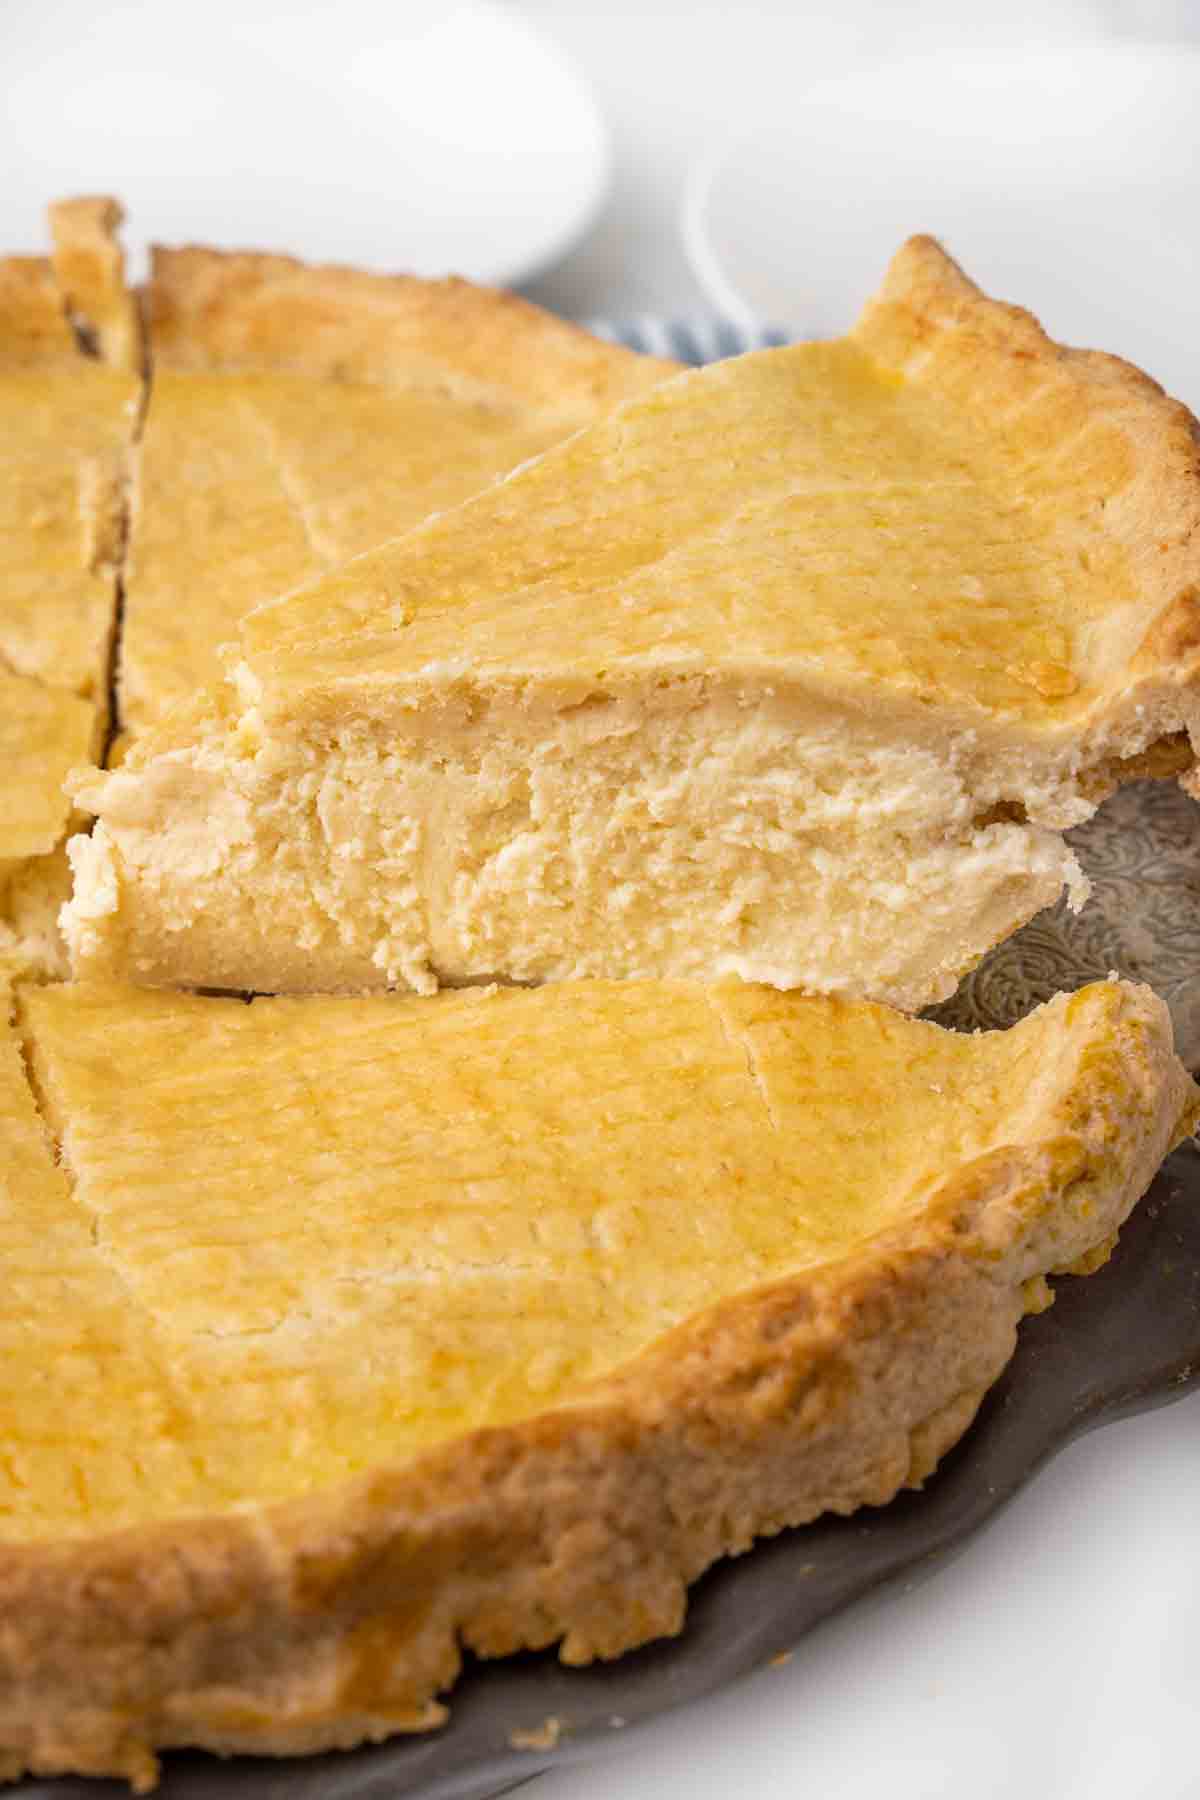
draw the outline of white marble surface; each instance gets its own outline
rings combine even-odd
[[[913,1591],[896,1590],[818,1629],[786,1663],[637,1733],[614,1756],[542,1777],[531,1790],[542,1800],[710,1800],[747,1794],[767,1800],[868,1800],[1009,1799],[1016,1792],[1050,1800],[1197,1800],[1200,1790],[1197,1726],[1200,1691],[1200,1394],[1171,1407],[1100,1431],[1061,1455],[959,1559]],[[1200,32],[1200,7],[1193,0],[996,6],[888,5],[859,0],[817,8],[754,0],[739,7],[520,0],[592,80],[615,137],[616,174],[612,196],[596,227],[559,268],[528,291],[571,316],[702,309],[706,304],[680,248],[677,213],[685,175],[696,156],[817,78],[903,51],[959,44],[1094,41],[1116,35],[1168,38]]]

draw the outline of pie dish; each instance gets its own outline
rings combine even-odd
[[[269,1753],[314,1751],[437,1724],[464,1645],[486,1656],[557,1642],[567,1663],[608,1656],[680,1626],[687,1584],[715,1558],[821,1512],[881,1503],[927,1476],[1012,1354],[1018,1319],[1048,1303],[1047,1273],[1095,1267],[1167,1149],[1195,1124],[1198,1093],[1172,1054],[1165,1008],[1147,990],[1109,982],[1057,999],[1010,1031],[966,1037],[868,1005],[730,984],[642,983],[403,996],[242,1001],[91,985],[22,988],[0,1062],[0,1121],[8,1170],[5,1265],[22,1306],[6,1309],[0,1571],[0,1770],[113,1774],[151,1785],[157,1749],[180,1744]]]
[[[70,886],[62,845],[73,818],[62,784],[73,766],[103,753],[108,721],[108,656],[113,628],[123,486],[138,400],[115,231],[120,212],[108,201],[74,201],[53,208],[55,257],[0,259],[0,553],[4,570],[0,636],[0,954],[20,955],[33,968],[66,972],[54,918]]]
[[[867,995],[912,1011],[946,996],[980,956],[1062,892],[1082,903],[1087,887],[1061,834],[1129,776],[1190,770],[1200,676],[1200,470],[1195,421],[1143,375],[1110,357],[1057,347],[1027,314],[985,298],[930,239],[907,244],[849,338],[764,352],[669,380],[465,504],[245,618],[224,681],[143,737],[122,769],[78,781],[73,792],[101,823],[73,846],[77,887],[66,918],[76,972],[144,983],[270,991],[416,989],[487,979],[738,975],[779,986]]]

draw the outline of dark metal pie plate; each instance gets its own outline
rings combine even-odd
[[[453,1693],[450,1723],[438,1733],[348,1753],[285,1763],[184,1754],[167,1757],[161,1794],[165,1800],[466,1800],[500,1793],[555,1763],[599,1755],[640,1723],[722,1687],[788,1649],[821,1620],[893,1577],[936,1567],[956,1551],[1055,1453],[1082,1433],[1132,1412],[1166,1403],[1200,1384],[1200,1152],[1188,1145],[1171,1156],[1126,1228],[1110,1264],[1088,1279],[1063,1278],[1053,1308],[1023,1325],[1017,1354],[966,1436],[923,1490],[849,1519],[826,1519],[763,1544],[746,1557],[719,1565],[694,1588],[685,1632],[608,1665],[566,1671],[549,1653],[470,1667]],[[1057,989],[1077,986],[1113,968],[1152,982],[1172,1005],[1181,1052],[1193,1066],[1200,1060],[1200,841],[1194,805],[1173,789],[1146,786],[1121,793],[1074,839],[1097,892],[1078,920],[1061,910],[1043,916],[987,960],[939,1016],[960,1028],[1008,1023]],[[19,1800],[93,1800],[122,1791],[115,1784],[65,1780],[22,1784]]]

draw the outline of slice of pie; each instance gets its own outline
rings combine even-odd
[[[102,755],[109,737],[109,687],[117,687],[127,736],[215,672],[217,648],[247,608],[472,492],[626,397],[674,373],[674,366],[606,345],[518,300],[457,282],[432,283],[305,267],[285,257],[157,250],[147,294],[150,344],[146,347],[116,235],[122,211],[111,199],[78,199],[51,207],[54,257],[0,261],[0,774],[0,948],[45,973],[66,971],[56,917],[71,888],[63,841],[73,816],[62,786],[70,769]],[[144,352],[155,365],[144,441],[132,452],[142,424]],[[119,583],[124,595],[123,643],[114,644]]]
[[[1195,421],[1146,378],[1116,359],[1057,347],[1029,315],[985,298],[930,239],[912,240],[848,339],[765,352],[668,381],[473,500],[245,620],[230,679],[142,741],[127,768],[76,790],[102,824],[78,849],[70,931],[77,969],[152,983],[278,991],[665,975],[704,979],[728,972],[782,986],[867,995],[913,1010],[948,994],[983,952],[1068,887],[1079,902],[1087,887],[1059,831],[1084,819],[1124,774],[1190,767],[1200,688],[1200,472]]]
[[[237,1001],[88,984],[26,990],[20,1008],[29,1068],[61,1160],[54,1158],[10,1032],[0,1058],[6,1300],[0,1330],[5,1436],[0,1485],[0,1772],[121,1774],[149,1786],[158,1748],[192,1743],[223,1751],[306,1752],[438,1724],[464,1646],[487,1656],[556,1643],[570,1664],[613,1655],[682,1625],[686,1585],[716,1558],[829,1509],[847,1512],[924,1481],[1011,1355],[1021,1314],[1047,1304],[1046,1273],[1096,1265],[1166,1150],[1194,1123],[1198,1094],[1171,1052],[1167,1009],[1146,990],[1107,982],[1056,1000],[1010,1031],[966,1037],[868,1005],[743,986],[645,982],[405,996]]]
[[[156,248],[146,296],[152,383],[140,463],[126,590],[119,691],[123,729],[135,734],[220,672],[216,654],[249,608],[469,497],[500,475],[676,371],[674,365],[606,344],[516,298],[456,280],[436,282],[305,265],[286,256]]]
[[[72,766],[102,753],[108,718],[109,661],[116,606],[116,572],[121,550],[123,491],[139,396],[130,303],[115,235],[121,212],[111,200],[67,201],[52,209],[55,259],[11,258],[0,261],[0,953],[20,956],[32,969],[61,970],[64,953],[53,921],[70,885],[62,844],[73,814],[62,785]]]

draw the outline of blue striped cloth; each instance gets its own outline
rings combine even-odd
[[[778,346],[791,341],[791,334],[781,327],[765,326],[749,330],[729,320],[708,316],[669,320],[649,314],[621,320],[595,319],[587,321],[588,328],[597,335],[644,353],[670,358],[694,366],[716,361],[754,349]]]

